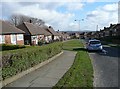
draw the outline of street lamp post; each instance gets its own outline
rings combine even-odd
[[[80,21],[84,21],[84,19],[77,19],[73,21],[78,21],[79,29],[80,32]]]

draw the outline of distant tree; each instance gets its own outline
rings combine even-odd
[[[10,15],[10,20],[9,20],[11,24],[13,24],[15,27],[17,24],[18,19],[17,15],[12,15],[11,17]]]
[[[23,23],[24,22],[28,22],[39,25],[39,26],[45,24],[45,22],[41,19],[36,18],[23,15],[18,14],[14,14],[10,16],[9,21],[9,22],[15,26],[16,26]]]
[[[35,18],[31,18],[32,23],[35,24],[40,25],[38,26],[45,24],[45,22],[41,19]]]

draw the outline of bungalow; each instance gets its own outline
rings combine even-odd
[[[85,32],[81,32],[83,33],[80,33],[80,37],[81,39],[85,39],[84,34],[85,36]]]
[[[57,32],[59,35],[60,41],[68,40],[72,38],[71,37],[70,33],[66,32],[58,31]]]
[[[49,27],[45,25],[44,25],[40,27],[43,27],[45,29],[47,29],[45,30],[52,34],[52,41],[55,41],[60,40],[59,35],[55,30],[54,32],[54,30],[50,25]]]
[[[20,29],[17,28],[7,22],[0,20],[0,24],[3,25],[1,27],[3,28],[0,28],[0,44],[7,44],[20,45],[24,45],[24,36],[22,35],[26,32],[20,30]]]
[[[56,32],[60,35],[59,36],[60,41],[63,41],[64,39],[65,38],[63,33],[59,31]]]
[[[71,39],[71,35],[70,37],[69,33],[65,32],[63,32],[64,38],[64,40],[68,40]]]
[[[17,26],[18,28],[24,31],[25,31],[24,37],[24,41],[26,45],[30,44],[31,45],[38,45],[39,42],[42,41],[48,42],[50,37],[48,36],[51,36],[51,32],[50,34],[49,32],[45,30],[41,27],[37,25],[32,23],[25,22]]]

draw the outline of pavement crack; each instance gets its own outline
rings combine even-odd
[[[30,84],[34,81],[40,77],[41,76],[38,76],[29,82]]]

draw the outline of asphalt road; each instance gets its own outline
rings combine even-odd
[[[106,53],[102,52],[89,52],[93,65],[94,73],[94,87],[116,87],[120,86],[118,83],[119,83],[118,80],[119,76],[118,78],[118,69],[119,71],[118,64],[118,60],[120,60],[120,49],[113,47],[108,46],[104,46],[104,51],[105,49]]]

